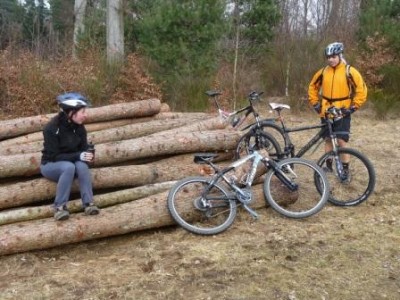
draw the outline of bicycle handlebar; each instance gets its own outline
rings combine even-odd
[[[341,119],[346,115],[344,109],[342,108],[338,108],[334,106],[330,106],[332,107],[327,108],[325,114],[325,119],[328,119],[333,118],[334,121],[340,120]]]
[[[260,92],[252,91],[248,96],[248,97],[250,101],[259,100],[261,95],[265,92]]]

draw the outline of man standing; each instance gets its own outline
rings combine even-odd
[[[322,122],[326,121],[323,118],[327,108],[334,106],[342,110],[344,117],[334,123],[334,131],[338,132],[337,136],[339,147],[346,147],[349,137],[351,121],[351,115],[361,107],[367,99],[367,88],[361,74],[353,67],[347,64],[343,56],[344,47],[342,43],[336,42],[328,45],[325,50],[325,56],[327,60],[327,65],[316,72],[310,82],[308,92],[309,102],[321,118]],[[342,157],[343,165],[345,173],[349,175],[349,157]],[[325,151],[328,152],[332,150],[332,145],[330,139],[325,139]],[[326,171],[332,171],[332,160],[327,160]]]

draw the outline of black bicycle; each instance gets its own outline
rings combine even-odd
[[[301,157],[315,145],[324,140],[327,133],[333,145],[333,150],[324,154],[318,159],[317,164],[325,169],[327,174],[331,189],[331,194],[328,201],[339,206],[352,206],[357,205],[367,200],[375,188],[376,178],[374,168],[370,160],[363,153],[351,148],[343,148],[338,146],[337,137],[338,132],[334,131],[334,122],[339,121],[343,116],[342,110],[332,106],[325,111],[325,123],[316,125],[288,128],[285,124],[284,119],[281,113],[284,109],[290,109],[290,106],[285,104],[269,103],[270,108],[277,114],[277,118],[273,119],[263,120],[260,125],[264,131],[269,133],[277,144],[283,143],[283,147],[279,146],[269,152],[269,156],[277,160],[283,159],[289,157]],[[315,129],[320,128],[316,135],[311,138],[297,153],[295,147],[290,138],[290,133],[300,131]],[[349,174],[343,167],[343,159],[345,156],[349,162]]]
[[[218,98],[222,93],[218,91],[207,91],[206,93],[214,102],[218,110],[219,117],[229,121],[233,128],[238,130],[247,118],[252,115],[256,121],[240,129],[245,132],[245,133],[238,142],[235,153],[235,159],[236,159],[249,154],[256,150],[264,149],[272,153],[281,153],[282,151],[280,146],[276,139],[268,132],[264,131],[262,126],[263,122],[260,118],[259,114],[256,109],[254,104],[260,101],[260,96],[264,93],[254,91],[250,92],[247,98],[249,103],[249,105],[236,111],[232,111],[232,112],[224,110],[219,103]]]

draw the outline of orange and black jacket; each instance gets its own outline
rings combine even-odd
[[[338,108],[344,108],[349,109],[351,105],[358,109],[363,105],[367,99],[367,87],[360,73],[354,68],[350,66],[349,73],[349,77],[346,73],[346,64],[341,61],[335,68],[328,66],[322,68],[315,73],[309,85],[308,93],[309,97],[309,103],[313,106],[321,102],[321,111],[320,115],[322,118],[327,108],[333,105]],[[351,88],[354,91],[351,93]]]

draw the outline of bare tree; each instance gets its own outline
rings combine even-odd
[[[288,96],[291,92],[295,94],[303,93],[308,80],[303,74],[309,73],[320,65],[322,61],[322,56],[320,51],[327,43],[335,41],[345,42],[347,50],[355,44],[356,39],[354,37],[358,24],[358,17],[360,6],[360,0],[281,0],[279,2],[282,19],[276,35],[280,38],[275,40],[275,57],[277,57],[280,65],[279,75],[275,75],[275,78],[282,78],[280,85],[281,92]]]
[[[233,105],[234,105],[233,109],[236,109],[237,95],[237,74],[238,54],[239,49],[240,29],[240,15],[239,4],[237,0],[235,2],[234,14],[235,34],[235,48],[234,63],[233,78],[232,82],[233,100]]]
[[[124,36],[123,13],[123,0],[108,0],[107,3],[107,61],[110,63],[118,63],[122,61],[124,56]]]
[[[87,0],[75,0],[74,11],[74,24],[73,45],[73,57],[76,58],[77,56],[77,50],[79,41],[78,40],[79,34],[83,32],[84,30],[84,20],[85,12],[87,4]]]

